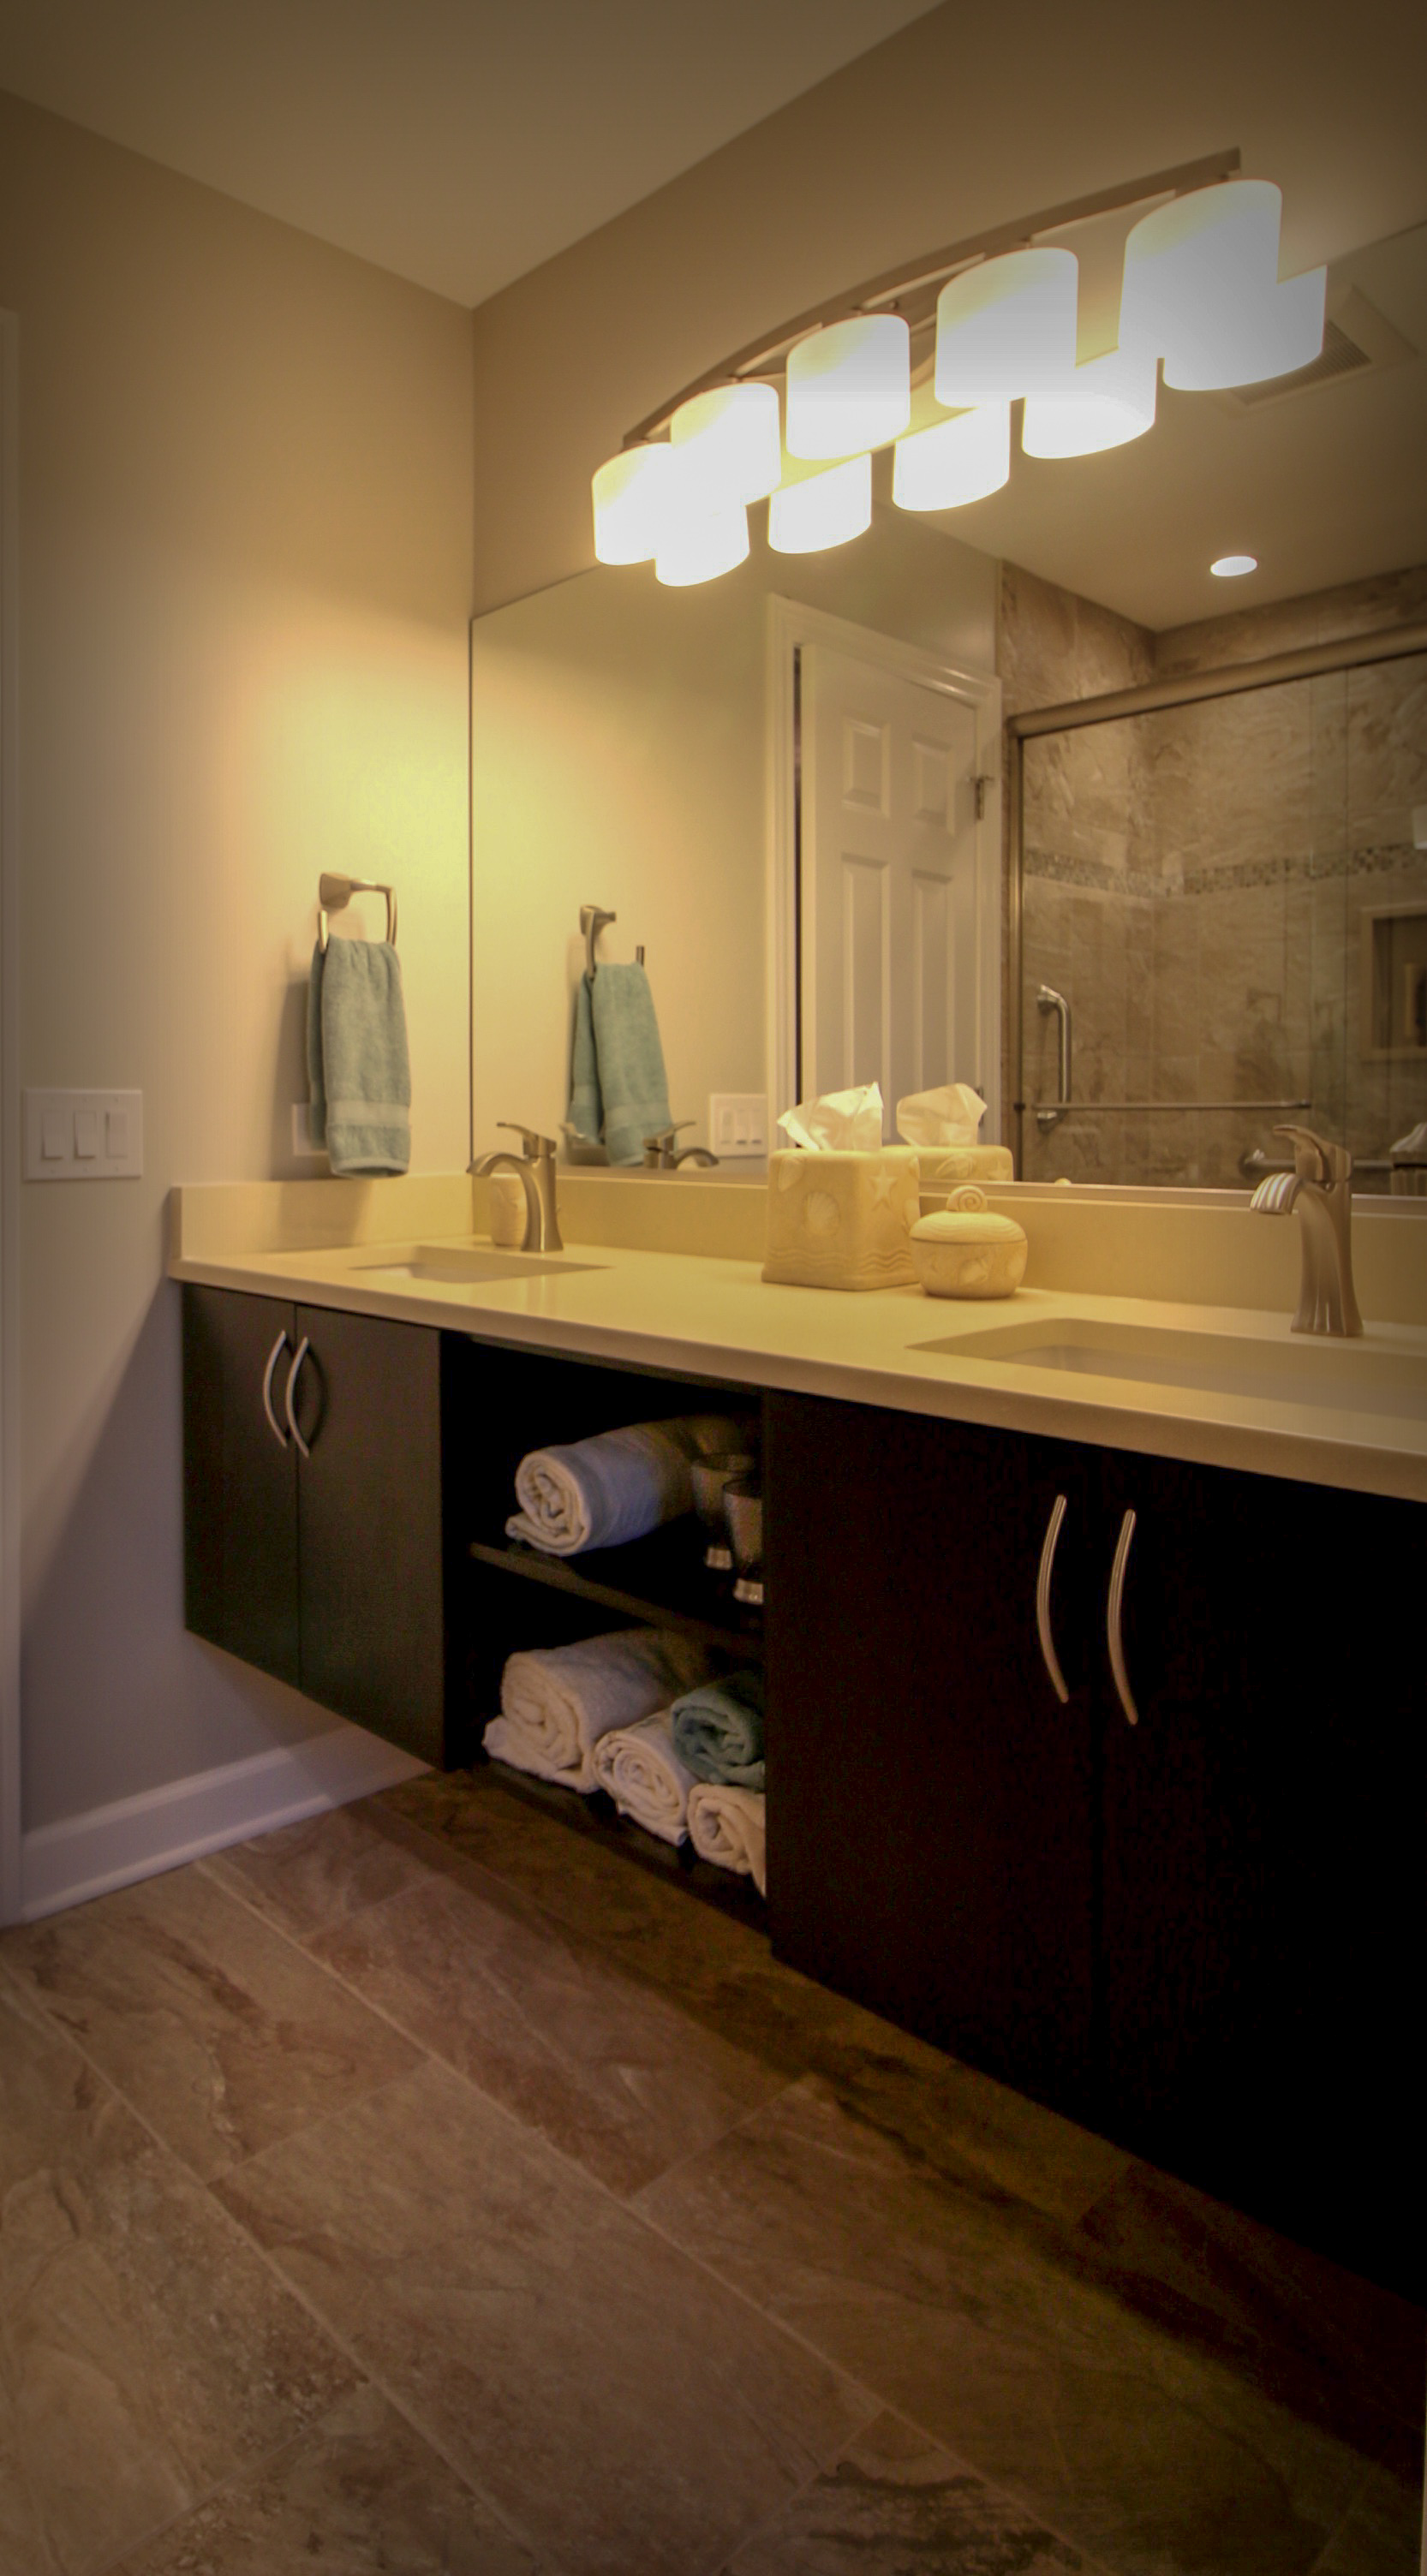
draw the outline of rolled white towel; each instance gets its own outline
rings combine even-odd
[[[671,1699],[706,1675],[709,1658],[695,1641],[673,1632],[632,1629],[553,1649],[521,1651],[508,1658],[502,1678],[502,1712],[485,1726],[484,1743],[489,1754],[520,1769],[586,1794],[598,1785],[592,1765],[594,1747],[607,1732],[667,1706]]]
[[[738,1423],[720,1416],[694,1416],[628,1426],[578,1442],[535,1450],[521,1459],[515,1479],[519,1511],[506,1522],[506,1534],[560,1557],[625,1543],[692,1509],[689,1462],[697,1456],[738,1450],[743,1440]]]
[[[631,1726],[616,1728],[602,1737],[594,1750],[594,1769],[598,1784],[610,1792],[619,1808],[649,1832],[677,1845],[687,1840],[687,1809],[694,1778],[675,1753],[667,1708]]]
[[[765,1799],[762,1793],[735,1786],[697,1782],[689,1794],[687,1811],[688,1827],[696,1851],[703,1858],[741,1874],[751,1874],[760,1893],[766,1896],[766,1848]]]

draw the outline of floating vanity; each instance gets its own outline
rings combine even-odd
[[[1013,1195],[1031,1241],[1027,1287],[1012,1301],[951,1308],[910,1288],[851,1298],[759,1280],[761,1189],[688,1180],[561,1180],[562,1256],[504,1254],[482,1239],[484,1202],[465,1179],[175,1193],[172,1275],[184,1282],[188,1625],[437,1765],[473,1760],[507,1654],[635,1621],[678,1627],[768,1671],[768,1930],[779,1957],[1213,2192],[1376,2277],[1417,2292],[1410,2029],[1417,2015],[1423,1682],[1409,1638],[1427,1523],[1427,1343],[1423,1220],[1402,1207],[1361,1211],[1355,1245],[1367,1335],[1351,1345],[1289,1334],[1297,1247],[1238,1205]],[[517,1459],[532,1446],[709,1405],[711,1392],[762,1407],[769,1602],[759,1630],[704,1571],[694,1523],[597,1556],[545,1560],[504,1537]],[[724,1902],[756,1908],[746,1883],[723,1882]]]

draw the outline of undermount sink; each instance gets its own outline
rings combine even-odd
[[[1427,1362],[1363,1346],[1361,1342],[1302,1336],[1281,1344],[1235,1335],[1202,1333],[1170,1327],[1060,1318],[947,1336],[913,1346],[919,1350],[956,1359],[1229,1395],[1427,1421]]]
[[[555,1255],[531,1254],[485,1246],[467,1247],[455,1243],[422,1246],[359,1265],[364,1272],[391,1278],[399,1277],[456,1284],[513,1282],[546,1276],[564,1276],[608,1267]]]

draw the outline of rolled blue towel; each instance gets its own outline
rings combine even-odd
[[[673,1703],[670,1714],[672,1738],[677,1754],[687,1769],[703,1782],[762,1791],[765,1785],[764,1740],[764,1687],[761,1672],[748,1670],[695,1688]]]
[[[636,963],[600,965],[590,988],[591,1015],[606,1152],[611,1165],[638,1165],[642,1160],[644,1140],[671,1125],[666,1073],[652,994],[644,968]]]
[[[391,943],[335,939],[314,951],[309,989],[308,1044],[313,1142],[324,1142],[333,1174],[405,1173],[410,1163],[410,1075],[400,963]]]

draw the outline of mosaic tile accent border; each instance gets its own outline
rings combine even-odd
[[[1312,883],[1376,874],[1427,874],[1427,853],[1403,842],[1286,855],[1196,869],[1168,877],[1131,866],[1119,871],[1095,859],[1026,847],[1024,855],[1024,876],[1140,900],[1160,900],[1291,883]]]

